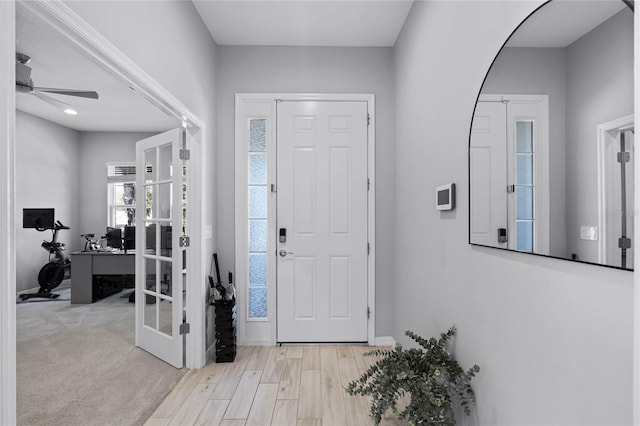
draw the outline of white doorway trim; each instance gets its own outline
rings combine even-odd
[[[15,177],[14,173],[15,123],[15,65],[13,60],[15,53],[15,1],[0,1],[0,58],[6,58],[0,61],[0,194],[2,201],[0,211],[0,237],[3,247],[0,251],[0,400],[0,425],[12,425],[17,423],[16,416],[16,281],[15,264],[16,260],[15,241],[15,200],[14,187]]]
[[[247,183],[247,159],[246,133],[243,122],[244,117],[268,117],[275,124],[275,100],[296,101],[360,101],[367,102],[370,121],[367,132],[368,140],[368,174],[370,181],[370,189],[368,193],[368,238],[370,246],[367,269],[368,279],[367,300],[370,311],[367,328],[368,345],[376,345],[375,332],[375,257],[376,253],[375,232],[375,94],[302,94],[280,93],[238,93],[235,99],[235,218],[235,269],[237,277],[239,300],[246,300],[245,284],[248,280],[248,265],[246,261],[248,254],[246,220],[248,213],[247,200],[248,196]],[[269,319],[260,321],[248,321],[245,303],[238,303],[238,345],[276,345],[276,304],[275,295],[276,289],[275,266],[275,244],[269,242],[269,280],[267,290]],[[267,144],[268,168],[275,172],[275,131],[267,130]],[[268,241],[275,241],[275,202],[273,208],[269,207]],[[275,184],[275,173],[268,172],[268,184]],[[253,113],[245,112],[252,108]]]
[[[634,126],[634,115],[633,114],[603,123],[597,126],[597,148],[598,196],[598,263],[603,264],[607,264],[607,214],[606,179],[606,146],[611,137],[610,132],[617,132]]]
[[[204,259],[205,247],[203,235],[204,225],[204,183],[202,178],[204,169],[206,130],[205,123],[169,92],[61,1],[49,2],[20,2],[17,7],[53,30],[62,38],[105,69],[121,80],[153,105],[182,122],[187,129],[188,146],[192,149],[191,160],[187,175],[191,206],[187,219],[191,229],[191,249],[187,255],[187,263],[191,272],[188,276],[186,287],[187,322],[191,324],[190,333],[186,335],[186,348],[185,367],[190,368],[200,368],[206,364],[205,316],[208,292],[205,280],[206,272]],[[13,53],[5,56],[14,68]],[[11,320],[15,328],[15,313]],[[9,226],[13,227],[15,223],[14,217]]]

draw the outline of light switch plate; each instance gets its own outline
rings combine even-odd
[[[580,229],[580,238],[583,240],[596,240],[598,239],[597,234],[597,227],[593,226],[581,226]]]

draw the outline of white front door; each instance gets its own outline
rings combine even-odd
[[[478,102],[476,108],[472,126],[470,146],[470,181],[471,185],[470,212],[470,243],[496,247],[507,248],[508,225],[507,220],[507,123],[506,104],[501,102]],[[504,233],[504,238],[500,237],[499,232]]]
[[[281,101],[277,106],[277,342],[318,342],[367,341],[367,261],[368,251],[367,216],[368,178],[367,163],[367,102]]]
[[[177,368],[183,367],[183,337],[180,333],[180,326],[183,321],[183,291],[186,278],[185,249],[181,244],[186,219],[185,186],[185,165],[179,154],[183,144],[184,136],[181,129],[174,129],[140,141],[136,145],[137,178],[136,183],[137,198],[136,227],[136,345]]]

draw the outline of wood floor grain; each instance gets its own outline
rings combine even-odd
[[[373,424],[369,414],[369,400],[359,396],[351,396],[345,390],[346,385],[361,375],[374,360],[362,355],[371,349],[365,346],[285,346],[281,347],[239,347],[235,362],[218,364],[212,362],[202,369],[189,371],[144,425],[148,426],[171,425],[252,426],[364,426]],[[405,424],[392,416],[383,418],[383,425],[401,425]]]

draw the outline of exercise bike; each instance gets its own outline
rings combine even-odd
[[[55,299],[60,295],[50,292],[60,285],[67,271],[70,273],[71,263],[69,257],[64,252],[65,248],[65,244],[58,241],[58,231],[71,229],[67,226],[63,225],[60,221],[56,221],[52,231],[52,241],[43,241],[41,245],[49,254],[49,262],[42,267],[38,275],[38,282],[41,288],[35,293],[21,294],[19,299],[24,300],[32,298],[42,298]],[[39,231],[44,231],[46,228],[35,227]]]

